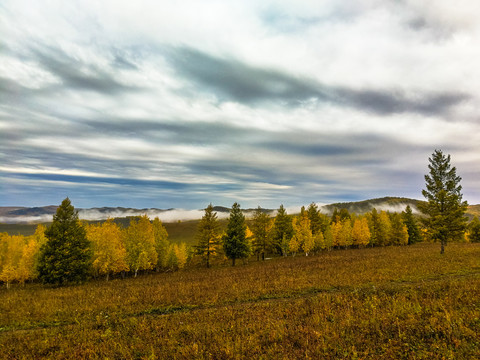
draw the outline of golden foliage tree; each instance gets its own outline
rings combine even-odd
[[[364,217],[354,219],[354,224],[352,230],[352,244],[359,247],[363,247],[368,246],[371,235],[369,228],[367,219]]]
[[[167,267],[169,246],[170,246],[168,238],[168,234],[165,227],[157,216],[152,223],[155,241],[155,247],[157,254],[157,260],[156,265],[157,271],[160,269],[164,269]]]
[[[294,235],[292,241],[296,242],[300,248],[304,251],[307,257],[309,253],[314,247],[314,239],[312,233],[311,226],[311,222],[309,218],[308,213],[303,206],[300,215],[294,218],[293,223]]]
[[[122,232],[118,225],[113,222],[114,221],[110,219],[100,225],[91,224],[86,226],[87,236],[88,240],[93,244],[93,268],[96,276],[97,275],[105,276],[107,281],[109,280],[109,275],[129,270],[126,259],[126,250],[122,238]]]
[[[124,232],[124,242],[127,254],[127,263],[130,269],[134,271],[134,276],[136,277],[139,270],[149,270],[154,268],[157,263],[158,256],[155,247],[155,238],[152,224],[146,215],[131,220],[129,225]]]

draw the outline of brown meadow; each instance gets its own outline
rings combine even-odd
[[[84,285],[54,288],[35,284],[0,289],[0,357],[8,359],[44,358],[59,359],[73,358],[150,359],[296,359],[300,358],[353,359],[480,359],[480,244],[449,244],[444,255],[439,255],[438,244],[424,244],[409,246],[342,250],[323,252],[316,256],[279,258],[232,267],[219,265],[210,269],[192,268],[174,273],[147,274],[135,279],[90,282]]]

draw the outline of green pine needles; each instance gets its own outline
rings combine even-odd
[[[225,255],[232,260],[232,266],[234,266],[236,259],[247,258],[250,254],[250,247],[247,241],[246,234],[246,228],[245,217],[242,212],[239,204],[235,202],[232,207],[225,235],[223,237],[223,244]]]
[[[86,231],[78,219],[78,214],[67,197],[61,204],[53,218],[53,223],[46,229],[45,234],[47,241],[41,248],[38,267],[37,268],[39,277],[44,283],[55,284],[79,283],[85,281],[89,276],[91,265],[92,252],[90,244],[86,236]]]
[[[445,250],[445,246],[449,240],[455,240],[463,236],[466,228],[467,218],[464,216],[468,206],[467,202],[462,200],[462,186],[460,185],[461,177],[456,175],[456,168],[451,166],[450,161],[450,155],[444,155],[441,150],[436,150],[429,159],[429,174],[425,175],[426,186],[426,190],[422,190],[423,196],[428,200],[424,203],[419,203],[419,209],[428,216],[423,222],[433,240],[437,240],[441,242],[441,253],[443,254]]]

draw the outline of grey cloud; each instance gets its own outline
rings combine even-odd
[[[190,78],[203,87],[215,92],[220,100],[233,99],[243,103],[254,103],[266,100],[275,100],[298,101],[313,97],[321,97],[321,91],[315,88],[314,84],[299,80],[276,71],[254,68],[237,61],[220,59],[189,48],[176,48],[169,53],[170,61],[180,74],[186,78]]]
[[[386,115],[402,113],[418,113],[426,115],[437,115],[442,116],[448,113],[449,109],[471,98],[468,94],[457,92],[448,92],[409,94],[395,90],[383,91],[372,89],[357,89],[335,86],[327,86],[309,79],[295,77],[289,74],[250,66],[235,60],[217,58],[190,48],[175,48],[167,56],[179,75],[183,77],[188,81],[192,81],[196,87],[214,93],[220,101],[232,100],[249,105],[255,105],[267,102],[280,102],[292,106],[300,106],[302,102],[314,99],[320,102],[333,104],[339,106],[345,106],[380,115]]]
[[[45,45],[41,47],[37,46],[30,49],[33,58],[40,63],[42,67],[62,80],[64,86],[79,90],[88,90],[106,94],[116,94],[127,91],[139,90],[139,87],[122,84],[115,79],[113,75],[95,65],[84,63],[66,53],[61,49]],[[83,68],[89,69],[87,72],[80,70]]]
[[[396,114],[401,113],[419,113],[425,115],[443,115],[447,114],[450,108],[470,99],[468,94],[451,92],[423,94],[418,95],[408,96],[401,92],[384,93],[379,91],[367,90],[337,89],[339,103],[373,112],[380,115]]]

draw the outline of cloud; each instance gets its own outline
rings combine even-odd
[[[371,89],[358,89],[325,85],[306,78],[300,78],[278,71],[253,67],[240,62],[234,59],[223,59],[211,56],[191,48],[178,48],[172,50],[169,59],[172,65],[176,68],[179,75],[196,85],[199,90],[203,91],[207,89],[214,93],[219,101],[234,101],[254,105],[267,101],[283,102],[291,106],[301,106],[304,102],[312,100],[337,106],[345,106],[372,113],[383,115],[402,113],[419,113],[427,115],[445,115],[450,108],[470,99],[469,95],[456,92],[422,93],[413,92],[410,96],[401,91],[394,89],[381,90]]]
[[[276,208],[281,203],[291,207],[313,201],[336,202],[394,195],[420,197],[427,160],[434,148],[442,148],[458,161],[468,198],[477,199],[478,178],[474,170],[480,141],[477,45],[480,38],[477,4],[459,7],[442,0],[434,7],[412,1],[392,2],[367,1],[345,4],[335,1],[239,2],[171,3],[143,1],[135,2],[55,1],[48,7],[22,0],[5,1],[0,8],[3,42],[0,51],[0,143],[2,204],[25,205],[56,204],[69,195],[79,207],[118,206],[198,209],[211,202],[227,206],[238,200],[244,205]]]

